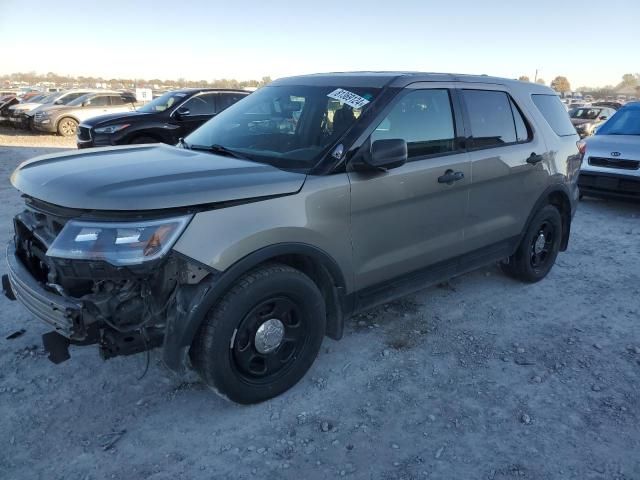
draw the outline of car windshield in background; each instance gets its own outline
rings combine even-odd
[[[155,113],[162,112],[176,105],[186,98],[187,94],[183,92],[168,92],[153,100],[149,103],[137,109],[139,112],[148,113]]]
[[[571,118],[580,119],[591,120],[596,119],[600,115],[601,109],[585,108],[576,108],[570,112]]]
[[[93,94],[85,94],[71,101],[66,104],[68,106],[82,106],[83,102],[84,102],[90,99]]]
[[[640,109],[636,108],[630,109],[623,109],[611,117],[611,119],[598,129],[596,135],[640,135]]]
[[[268,163],[282,169],[310,170],[351,126],[355,124],[377,94],[379,89],[369,88],[347,88],[316,86],[299,86],[287,85],[264,87],[237,103],[209,121],[186,138],[187,143],[194,149],[207,149],[213,146],[222,146],[252,160]]]

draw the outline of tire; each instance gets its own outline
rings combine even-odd
[[[58,122],[57,129],[58,134],[64,137],[71,137],[76,135],[78,125],[77,121],[70,117],[64,117]]]
[[[547,275],[553,266],[559,252],[562,236],[562,218],[557,208],[551,205],[546,205],[537,212],[531,221],[523,238],[514,255],[510,257],[508,263],[501,263],[502,270],[509,276],[523,282],[534,283],[540,281]]]
[[[249,404],[261,402],[281,394],[296,384],[308,370],[318,354],[325,332],[326,321],[325,304],[321,292],[312,280],[300,271],[283,264],[271,263],[257,268],[241,277],[235,284],[208,313],[190,349],[191,362],[204,382],[222,396],[241,404]],[[270,326],[272,337],[263,334]]]
[[[133,138],[130,144],[145,144],[160,143],[160,141],[154,137],[148,136],[142,135],[144,136],[140,136]]]

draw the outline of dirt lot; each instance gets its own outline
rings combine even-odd
[[[0,298],[0,477],[4,479],[212,479],[216,478],[311,479],[342,477],[372,479],[640,479],[640,205],[585,198],[576,215],[569,252],[562,254],[549,277],[537,285],[524,285],[505,278],[496,267],[485,268],[352,319],[341,342],[326,340],[318,360],[304,379],[287,394],[258,406],[242,407],[220,400],[194,378],[177,378],[166,371],[153,353],[150,370],[143,379],[144,356],[101,361],[94,347],[73,348],[71,360],[57,367],[48,362],[40,346],[40,335],[49,330],[16,303]],[[54,137],[17,137],[0,130],[0,241],[10,240],[12,215],[21,208],[19,194],[11,188],[7,177],[20,161],[74,143]],[[11,341],[4,338],[23,327],[27,333]]]

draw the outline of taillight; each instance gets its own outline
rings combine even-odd
[[[577,144],[578,150],[581,158],[584,158],[584,156],[586,152],[586,142],[583,140],[581,140],[577,142]]]

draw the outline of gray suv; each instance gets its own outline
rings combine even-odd
[[[42,337],[52,362],[69,359],[68,345],[98,344],[104,359],[162,347],[165,364],[175,372],[192,366],[212,389],[239,403],[254,403],[276,396],[297,383],[313,363],[325,335],[339,340],[348,316],[489,263],[498,262],[510,277],[533,283],[548,275],[559,251],[566,250],[578,195],[576,183],[581,160],[575,131],[559,98],[545,86],[485,76],[379,72],[323,74],[280,79],[238,102],[183,139],[178,146],[150,145],[102,148],[43,156],[21,164],[10,179],[26,200],[25,209],[14,218],[15,238],[6,251],[10,273],[2,279],[6,296],[19,299],[31,313],[54,328]]]

